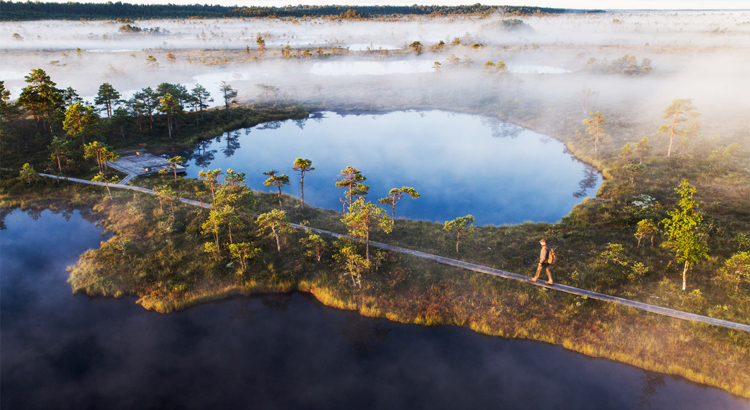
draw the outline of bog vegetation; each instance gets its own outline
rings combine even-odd
[[[100,249],[87,252],[70,271],[73,290],[93,295],[134,295],[144,307],[166,313],[227,295],[298,290],[310,291],[327,304],[406,322],[463,325],[488,334],[544,340],[589,354],[608,357],[650,369],[674,373],[749,397],[750,337],[740,332],[687,323],[454,269],[374,249],[369,242],[375,240],[516,272],[534,272],[539,238],[546,237],[560,258],[553,270],[556,282],[728,320],[750,324],[749,240],[750,220],[748,153],[732,141],[718,145],[700,136],[692,101],[678,98],[664,110],[668,128],[656,126],[633,138],[619,132],[607,111],[587,111],[592,91],[581,93],[587,118],[582,118],[579,104],[569,107],[557,128],[546,129],[580,157],[598,166],[608,176],[597,197],[576,207],[561,223],[474,227],[471,214],[442,224],[398,219],[395,204],[408,196],[418,201],[418,187],[393,188],[384,199],[371,199],[365,176],[351,163],[334,183],[342,189],[342,213],[313,208],[280,190],[299,175],[301,198],[304,194],[304,178],[315,178],[313,161],[301,158],[268,171],[266,185],[279,191],[270,195],[252,191],[245,183],[245,173],[229,170],[204,170],[197,181],[178,177],[175,171],[130,182],[157,190],[158,196],[83,187],[39,177],[39,171],[115,183],[120,176],[106,165],[124,149],[192,144],[228,130],[273,120],[304,117],[316,107],[270,102],[249,107],[235,106],[232,85],[224,84],[222,95],[212,96],[199,84],[190,90],[179,84],[164,83],[144,88],[125,102],[109,83],[102,84],[94,104],[85,104],[72,88],[61,89],[43,69],[33,70],[26,78],[27,84],[17,101],[12,101],[0,81],[3,209],[38,209],[59,200],[94,208],[112,236]],[[294,223],[348,234],[358,240],[335,239],[290,227]],[[444,107],[497,115],[491,103],[480,107]],[[189,198],[213,205],[211,210],[185,205],[178,198]],[[222,109],[206,109],[209,98],[222,99]],[[678,119],[693,119],[681,129]]]

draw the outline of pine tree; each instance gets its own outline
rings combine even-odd
[[[104,107],[102,110],[107,112],[107,118],[111,118],[113,113],[114,106],[121,103],[119,99],[121,95],[116,91],[112,85],[108,83],[103,83],[99,88],[98,93],[94,101],[96,105],[99,105]]]
[[[668,239],[668,245],[677,252],[677,262],[684,263],[682,291],[686,291],[686,276],[689,269],[701,260],[708,257],[704,231],[703,216],[693,198],[696,189],[690,186],[684,179],[676,190],[681,196],[677,209],[669,212],[670,218],[662,220]]]
[[[392,216],[391,220],[393,224],[395,221],[395,207],[397,202],[402,199],[408,194],[412,199],[416,199],[420,197],[420,194],[413,188],[405,186],[401,188],[394,188],[389,191],[389,196],[385,198],[380,199],[378,203],[389,205],[392,207]]]
[[[315,168],[311,166],[311,160],[307,159],[298,158],[294,161],[292,169],[296,171],[300,172],[300,176],[301,198],[302,206],[304,209],[304,179],[306,173],[315,170]]]
[[[692,99],[674,99],[671,104],[664,109],[663,113],[665,119],[669,118],[673,119],[670,125],[664,125],[659,128],[660,132],[670,131],[670,142],[667,157],[671,156],[674,138],[674,136],[682,134],[683,130],[678,129],[678,124],[685,121],[689,118],[697,119],[700,114],[694,111],[697,109],[692,105]]]
[[[383,209],[376,205],[365,201],[365,198],[359,198],[350,206],[350,212],[341,220],[346,225],[351,236],[365,240],[366,246],[366,258],[369,262],[369,250],[370,236],[371,232],[378,230],[389,234],[392,231],[393,225],[389,218],[387,218],[387,213]]]
[[[455,232],[457,236],[456,248],[456,252],[459,253],[459,246],[462,233],[470,237],[473,233],[473,228],[472,224],[475,222],[475,218],[471,215],[467,215],[445,223],[444,230],[449,231]]]
[[[600,142],[604,137],[604,124],[607,122],[603,114],[597,111],[596,113],[590,113],[591,119],[583,120],[583,124],[587,126],[586,132],[594,139],[595,153],[599,152],[598,151],[598,146]]]

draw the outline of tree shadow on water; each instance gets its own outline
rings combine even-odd
[[[666,386],[664,375],[652,374],[644,374],[639,377],[641,381],[641,395],[637,397],[638,403],[638,408],[651,407],[650,399],[651,397],[659,394],[657,390],[658,388]]]
[[[261,304],[264,306],[280,312],[286,312],[288,309],[291,302],[292,302],[293,294],[264,294],[261,299]]]
[[[597,169],[591,166],[587,166],[584,170],[584,177],[579,183],[580,190],[573,193],[574,198],[582,198],[587,196],[587,190],[596,187],[598,180],[598,174]]]
[[[355,354],[359,355],[373,351],[387,339],[390,330],[383,327],[378,321],[352,313],[345,316],[344,320],[337,323],[343,337],[349,344]]]

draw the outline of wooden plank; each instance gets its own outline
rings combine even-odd
[[[587,290],[559,284],[549,285],[543,281],[531,282],[530,277],[514,273],[431,254],[377,242],[370,242],[370,244],[379,248],[412,255],[416,257],[432,260],[443,264],[523,282],[527,284],[577,295],[636,308],[654,313],[681,319],[701,322],[732,329],[750,332],[750,325],[743,324],[704,316],[630,300]],[[319,233],[329,234],[335,237],[348,237],[344,235],[320,229],[291,224],[296,227],[309,230]]]
[[[431,254],[387,244],[376,242],[370,242],[374,247],[411,255],[416,257],[430,260],[447,265],[518,281],[531,285],[568,293],[631,307],[658,314],[685,320],[700,322],[736,330],[750,332],[750,325],[733,322],[690,313],[626,299],[560,284],[548,285],[543,281],[536,282],[530,282],[527,276]],[[291,224],[294,228],[307,230],[318,233],[326,234],[336,237],[354,239],[349,236],[329,231],[296,224]],[[100,186],[105,186],[105,184],[81,179],[62,177],[40,173],[41,176],[74,182]],[[156,195],[155,191],[144,188],[126,185],[115,185],[109,184],[110,188],[128,189],[149,194]],[[178,198],[183,203],[208,209],[213,209],[210,204],[184,198]]]

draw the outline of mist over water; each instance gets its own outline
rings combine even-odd
[[[744,68],[750,65],[750,11],[653,11],[649,12],[617,12],[591,15],[573,14],[522,17],[532,30],[504,31],[492,29],[491,23],[509,16],[473,17],[404,18],[392,21],[343,22],[317,19],[140,20],[132,23],[144,29],[157,29],[153,34],[127,34],[119,32],[120,23],[105,21],[0,22],[0,38],[2,42],[0,76],[16,98],[25,84],[22,77],[35,68],[45,68],[58,86],[74,88],[89,99],[105,81],[125,94],[164,82],[180,83],[191,87],[198,82],[207,87],[219,106],[218,84],[224,80],[239,90],[239,102],[266,101],[256,84],[278,86],[277,100],[335,103],[364,102],[385,106],[439,101],[447,96],[458,105],[469,106],[483,100],[544,100],[548,105],[578,105],[577,94],[583,87],[598,92],[589,108],[607,113],[629,111],[629,117],[658,122],[663,108],[676,98],[693,98],[707,129],[721,127],[730,122],[746,127],[750,122],[744,114],[750,110],[750,88]],[[586,69],[588,58],[617,60],[626,54],[651,60],[652,73],[644,77],[590,74]],[[482,66],[487,60],[494,63],[503,60],[514,80],[500,81],[492,78]],[[414,40],[423,43],[423,53],[387,54],[382,50],[409,49]],[[255,41],[259,34],[266,40],[266,52],[261,54]],[[280,47],[291,46],[292,59],[281,59]],[[336,55],[319,57],[318,47],[329,53],[334,46]],[[156,58],[157,66],[146,64],[149,54]],[[172,63],[165,56],[170,51],[177,57]],[[442,65],[441,73],[433,68],[435,61]],[[306,48],[312,55],[306,58],[300,55]],[[14,32],[23,39],[13,39]]]
[[[7,228],[0,236],[1,283],[0,292],[0,384],[2,409],[103,408],[316,408],[410,409],[420,407],[440,409],[470,408],[587,409],[679,408],[684,409],[747,409],[748,402],[717,389],[646,371],[604,359],[592,358],[544,343],[483,336],[468,329],[451,326],[433,327],[400,324],[325,307],[306,294],[266,295],[220,302],[165,315],[147,311],[134,303],[134,299],[92,299],[71,294],[65,269],[86,249],[98,247],[102,231],[75,212],[64,215],[45,211],[32,217],[17,210],[5,218]]]
[[[65,270],[86,249],[98,247],[102,232],[75,212],[70,219],[44,212],[38,220],[16,211],[5,219],[9,229],[0,233],[0,339],[2,408],[258,407],[409,408],[618,408],[747,409],[749,403],[720,390],[565,351],[559,346],[487,337],[456,327],[430,328],[397,324],[323,307],[302,294],[235,299],[164,316],[143,309],[132,300],[94,299],[71,295]],[[144,29],[160,29],[149,34],[123,34],[119,23],[104,21],[0,22],[0,77],[16,99],[30,70],[43,67],[61,89],[70,86],[90,102],[103,82],[109,82],[126,98],[142,88],[165,82],[205,86],[220,106],[219,85],[224,80],[239,90],[240,103],[311,103],[317,106],[389,110],[407,107],[485,110],[503,118],[540,118],[533,126],[555,125],[561,112],[577,124],[592,111],[600,111],[633,142],[649,136],[658,152],[660,142],[652,133],[662,121],[662,109],[676,98],[693,98],[707,136],[718,147],[724,137],[735,137],[750,149],[744,130],[750,129],[750,83],[746,77],[750,61],[750,11],[668,11],[522,17],[531,31],[493,31],[487,24],[509,16],[406,18],[395,21],[335,22],[319,19],[145,20],[132,23]],[[403,199],[397,206],[397,217],[443,221],[471,213],[483,224],[558,220],[585,197],[593,196],[601,181],[596,171],[574,160],[558,141],[494,118],[435,111],[396,111],[386,115],[341,115],[327,111],[306,121],[275,123],[229,132],[192,152],[188,171],[193,178],[202,167],[247,171],[249,186],[260,190],[264,172],[274,168],[292,176],[285,193],[298,195],[297,176],[290,168],[295,157],[310,158],[317,169],[306,178],[306,201],[339,211],[341,192],[332,186],[338,171],[351,164],[367,175],[371,201],[384,196],[391,187],[413,186],[424,195],[419,200]],[[641,77],[592,73],[585,67],[589,58],[612,61],[626,54],[651,60],[652,73]],[[483,64],[504,61],[511,75],[501,77]],[[596,92],[585,109],[577,96],[586,87]],[[278,94],[264,97],[258,84],[278,87]],[[542,109],[526,117],[520,102]],[[425,50],[400,54],[418,40]],[[256,36],[265,38],[267,51],[259,53]],[[282,58],[280,48],[289,45],[293,58]]]

